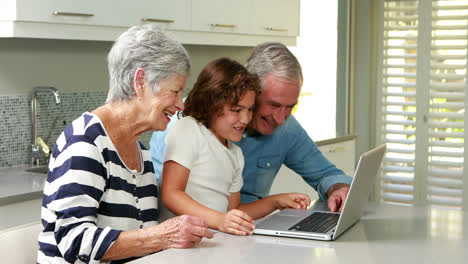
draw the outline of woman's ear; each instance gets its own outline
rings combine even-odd
[[[145,70],[142,68],[138,68],[135,73],[134,78],[133,87],[137,96],[143,95],[144,87],[146,80],[145,74]]]

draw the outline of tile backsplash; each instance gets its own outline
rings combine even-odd
[[[31,122],[31,95],[27,96],[0,96],[0,167],[12,166],[22,164],[29,164],[31,161],[31,135],[32,131]],[[88,92],[60,93],[61,104],[56,104],[54,96],[49,93],[41,93],[37,95],[36,118],[36,126],[37,136],[41,137],[51,150],[55,144],[56,139],[67,125],[86,111],[92,111],[103,104],[107,96],[107,92],[102,91],[100,92]],[[148,147],[151,136],[151,132],[146,132],[141,135],[140,140]]]

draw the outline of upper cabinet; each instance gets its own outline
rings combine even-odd
[[[113,41],[130,26],[148,23],[156,23],[176,36],[182,43],[212,45],[252,46],[264,41],[279,41],[289,45],[295,45],[299,26],[299,0],[235,0],[132,0],[79,0],[2,0],[2,8],[0,8],[0,37],[41,38],[62,39],[97,40]]]
[[[217,32],[228,33],[248,34],[250,31],[249,14],[252,0],[238,0],[234,1],[230,0],[192,0],[192,30],[197,31]]]
[[[144,23],[156,23],[166,30],[191,30],[191,13],[190,6],[191,0],[173,0],[169,1],[165,0],[134,0],[130,1],[126,0],[100,0],[101,4],[104,8],[108,8],[113,5],[119,4],[119,9],[117,13],[126,15],[131,23],[123,25],[128,27],[131,26]],[[113,12],[108,19],[115,19],[115,24],[118,23],[122,16],[116,16]]]
[[[72,1],[74,0],[43,0],[39,1],[21,0],[11,1],[13,0],[6,0],[8,3],[6,9],[10,10],[9,14],[11,19],[17,21],[21,21],[47,23],[78,24],[91,25],[100,25],[103,21],[99,22],[101,16],[96,5],[93,5],[93,0]]]
[[[252,21],[251,24],[251,29],[253,34],[264,35],[287,36],[297,36],[299,35],[300,7],[299,0],[253,0],[253,12],[251,16]]]

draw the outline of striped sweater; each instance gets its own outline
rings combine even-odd
[[[50,159],[49,170],[44,189],[41,216],[44,228],[39,237],[38,263],[100,263],[100,260],[122,231],[148,227],[157,224],[158,211],[157,206],[157,188],[150,154],[139,141],[139,146],[143,164],[141,172],[132,171],[124,164],[100,120],[95,114],[85,113],[65,128],[64,132],[58,138]]]

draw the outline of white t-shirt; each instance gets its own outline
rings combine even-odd
[[[187,116],[178,121],[170,130],[166,139],[167,143],[164,162],[171,160],[176,162],[190,170],[189,176],[185,192],[193,199],[205,206],[223,213],[227,212],[228,202],[228,197],[232,193],[240,191],[243,184],[242,172],[244,165],[244,159],[242,151],[239,147],[228,140],[228,147],[224,146],[209,129],[191,117]],[[166,175],[166,177],[171,177],[171,175]]]

